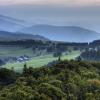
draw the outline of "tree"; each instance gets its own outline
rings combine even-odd
[[[52,55],[55,57],[59,57],[60,56],[61,57],[62,56],[62,52],[56,51],[58,52],[56,52]]]
[[[78,63],[79,62],[82,60],[80,56],[77,58]]]
[[[10,84],[14,82],[15,82],[17,74],[16,76],[16,74],[13,70],[9,70],[5,68],[1,68],[3,69],[0,69],[0,82],[2,82],[4,84]]]
[[[61,60],[61,56],[59,56],[58,59],[59,63]]]
[[[23,70],[23,74],[27,74],[28,68],[27,69],[27,64],[25,62]]]

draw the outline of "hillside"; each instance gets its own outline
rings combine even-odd
[[[23,33],[37,35],[39,35],[50,39],[51,40],[60,41],[75,42],[90,42],[97,39],[100,39],[100,34],[92,30],[87,29],[75,26],[61,26],[45,25],[41,24],[33,25],[33,27],[31,22],[31,24],[26,22],[22,20],[16,19],[11,17],[0,15],[0,31],[4,31],[16,33],[15,32],[22,34],[20,33]],[[31,27],[28,27],[29,26]]]
[[[92,62],[75,61],[71,60],[72,61],[68,61],[64,60],[66,61],[60,61],[56,64],[51,67],[31,68],[33,67],[26,68],[28,67],[25,63],[24,67],[23,72],[22,74],[19,74],[13,71],[13,68],[10,70],[4,68],[0,69],[0,99],[3,100],[17,100],[17,98],[20,100],[100,100],[100,69],[99,67],[100,63]]]
[[[21,33],[15,33],[3,31],[0,31],[0,41],[11,41],[24,40],[30,40],[28,39],[33,40],[41,40],[45,41],[48,40],[48,39],[42,36],[38,35],[25,34]]]
[[[22,20],[15,19],[11,17],[0,15],[0,31],[5,31],[14,32],[19,30],[25,27],[26,22]]]
[[[59,26],[45,25],[35,25],[33,26],[24,28],[21,30],[19,31],[26,33],[37,34],[43,36],[44,36],[51,39],[52,40],[64,41],[71,42],[90,42],[92,41],[100,38],[100,34],[94,31],[87,29],[79,27],[73,26]]]

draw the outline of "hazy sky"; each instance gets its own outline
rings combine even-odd
[[[51,24],[56,25],[79,26],[95,30],[99,32],[100,32],[100,0],[0,0],[0,14],[12,17],[19,19],[21,19],[32,22],[34,24]]]
[[[76,5],[80,5],[78,6],[83,5],[96,5],[100,4],[100,0],[0,0],[0,5],[14,4],[24,4],[22,3],[27,4],[47,4],[51,5],[49,4],[56,5],[63,5],[67,6],[68,4],[68,6],[73,5],[73,6]]]

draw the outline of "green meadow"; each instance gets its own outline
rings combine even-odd
[[[26,54],[24,55],[28,55],[31,56],[33,52],[32,48],[27,48],[19,46],[1,46],[0,44],[0,57],[8,57],[9,56],[16,57]]]
[[[27,66],[35,68],[38,67],[44,66],[48,64],[48,63],[58,59],[57,57],[53,57],[53,55],[51,54],[47,54],[49,55],[44,55],[36,57],[34,57],[30,60],[26,62],[27,65]],[[16,71],[18,72],[22,72],[23,67],[25,63],[25,62],[19,63],[21,62],[18,62],[14,63],[8,63],[2,67],[5,67],[9,69],[13,69],[12,68]],[[66,55],[64,55],[60,58],[63,60],[66,59],[71,60],[69,59],[74,59],[78,56],[80,55],[80,51],[74,51]]]

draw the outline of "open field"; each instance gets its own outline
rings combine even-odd
[[[0,57],[9,57],[7,56],[17,57],[23,55],[27,55],[31,56],[33,53],[32,48],[27,48],[19,46],[1,46],[0,44]]]
[[[30,60],[26,62],[27,64],[27,66],[37,68],[35,67],[39,67],[44,66],[50,62],[51,62],[58,59],[59,58],[55,58],[51,55],[53,54],[48,54],[50,55],[47,55],[35,57]],[[14,68],[15,71],[20,72],[21,72],[25,63],[25,62],[21,63],[17,62],[19,63],[8,63],[2,67],[5,67],[9,69]],[[80,55],[80,51],[74,51],[70,53],[70,54],[62,56],[61,60],[62,58],[63,60],[66,59],[71,60],[69,59],[74,59],[78,56]]]

